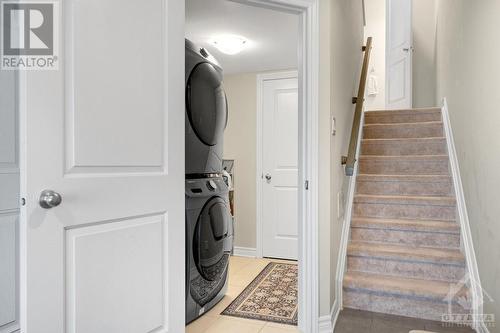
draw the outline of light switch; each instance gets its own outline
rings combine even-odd
[[[331,135],[334,136],[336,135],[336,118],[332,116],[331,119]]]

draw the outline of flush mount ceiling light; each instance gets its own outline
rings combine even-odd
[[[239,53],[248,46],[248,40],[242,37],[233,35],[225,35],[216,37],[211,40],[211,44],[215,46],[220,52],[230,55],[234,55]]]

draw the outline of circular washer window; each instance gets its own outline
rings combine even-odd
[[[230,220],[228,207],[223,199],[219,197],[213,197],[203,208],[196,225],[193,242],[193,251],[195,264],[203,278],[207,280],[212,281],[219,279],[224,273],[228,263],[225,259],[224,242],[227,237]]]
[[[212,146],[217,144],[222,137],[227,120],[227,103],[225,94],[222,83],[222,75],[218,72],[214,66],[209,63],[199,63],[192,71],[188,79],[186,90],[186,105],[188,117],[192,127],[198,138],[206,145]]]

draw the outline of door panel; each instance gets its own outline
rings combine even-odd
[[[165,237],[166,221],[164,215],[155,215],[150,217],[134,218],[67,230],[65,236],[67,256],[65,273],[67,278],[66,310],[68,323],[67,333],[88,332],[148,332],[165,329],[163,310],[164,298],[162,277],[164,272],[168,274],[163,248],[167,246]],[[141,309],[146,305],[150,311],[145,312]]]
[[[297,259],[298,255],[298,87],[297,78],[289,78],[264,81],[263,86],[263,174],[271,176],[269,180],[263,177],[262,219],[263,229],[263,256],[290,259]]]
[[[19,166],[19,139],[17,88],[17,72],[0,70],[0,333],[11,333],[19,328],[19,207],[19,191],[20,187]]]
[[[87,0],[83,1],[68,0],[61,3],[61,49],[66,50],[59,71],[28,72],[24,78],[22,96],[24,102],[26,177],[22,193],[28,200],[23,212],[27,222],[23,229],[23,293],[24,307],[23,329],[30,333],[45,332],[112,333],[183,332],[184,326],[184,297],[184,114],[184,4],[182,0],[110,1]],[[62,194],[62,204],[50,209],[42,209],[38,203],[40,191],[50,189]]]
[[[66,43],[66,54],[71,70],[66,72],[65,91],[66,111],[66,148],[68,172],[90,173],[95,172],[138,172],[161,171],[164,165],[165,137],[168,133],[165,129],[164,112],[166,99],[164,99],[166,67],[165,46],[166,32],[163,28],[165,21],[163,6],[164,0],[152,0],[137,2],[117,0],[92,0],[80,1],[70,0],[65,2],[68,30],[65,37]],[[113,139],[109,140],[111,128],[113,133]]]
[[[411,0],[388,0],[387,5],[388,12],[387,19],[387,26],[388,32],[387,37],[387,106],[389,109],[402,108],[412,108],[412,35]]]

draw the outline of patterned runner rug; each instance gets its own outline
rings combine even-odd
[[[261,272],[225,310],[220,314],[230,316],[274,322],[292,325],[297,325],[298,309],[298,267],[296,263],[292,264],[271,262]]]

